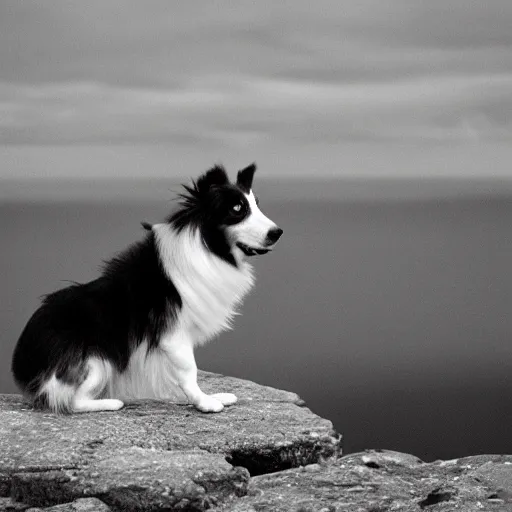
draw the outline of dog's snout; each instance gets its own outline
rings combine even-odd
[[[276,227],[271,229],[270,229],[267,234],[267,242],[269,245],[277,242],[283,233],[283,231],[280,227]]]

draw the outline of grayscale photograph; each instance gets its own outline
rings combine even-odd
[[[509,0],[207,1],[0,0],[0,511],[55,512],[195,511],[230,512],[512,512],[512,4]]]

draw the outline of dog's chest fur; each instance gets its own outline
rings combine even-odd
[[[182,306],[168,330],[162,337],[158,347],[148,352],[147,341],[140,344],[132,354],[127,369],[114,378],[109,389],[109,396],[125,398],[147,398],[182,399],[183,395],[177,384],[172,360],[165,348],[177,341],[181,343],[185,340],[193,346],[200,345],[218,333],[231,327],[231,322],[241,301],[253,284],[252,266],[242,260],[237,268],[209,252],[204,245],[197,231],[187,230],[177,233],[167,224],[153,226],[160,259],[165,272],[172,280],[182,300]]]
[[[196,346],[203,343],[223,330],[230,328],[232,320],[242,299],[252,287],[254,280],[251,266],[244,260],[236,267],[217,257],[206,248],[201,239],[199,231],[186,229],[177,234],[169,225],[162,224],[154,227],[156,241],[164,271],[174,283],[182,300],[182,307],[173,330],[185,330]]]

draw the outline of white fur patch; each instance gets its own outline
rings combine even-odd
[[[195,381],[195,361],[193,355],[193,347],[204,343],[220,332],[230,328],[232,321],[243,298],[251,288],[254,282],[251,265],[240,254],[237,268],[210,252],[204,244],[198,229],[186,228],[179,233],[168,224],[153,225],[155,237],[162,264],[165,272],[175,285],[182,300],[182,307],[173,326],[162,338],[158,348],[147,353],[147,342],[142,343],[131,356],[128,368],[122,373],[115,376],[109,391],[109,396],[124,398],[161,398],[179,400],[185,399],[185,395],[181,387],[183,383],[183,369],[176,368],[177,350],[187,354],[184,358],[190,366],[187,370],[188,379]]]
[[[51,410],[59,413],[75,411],[79,412],[109,410],[116,410],[112,408],[117,404],[94,399],[102,394],[109,382],[111,382],[113,373],[111,364],[103,359],[92,357],[87,360],[87,374],[83,382],[78,385],[67,383],[58,379],[54,373],[41,388],[39,394],[46,394],[48,401],[48,405]],[[77,403],[81,403],[81,407],[77,408]],[[122,407],[122,402],[117,408]]]
[[[230,328],[233,317],[237,314],[237,308],[254,283],[254,279],[251,265],[245,261],[240,261],[237,268],[215,255],[205,247],[198,229],[187,228],[178,233],[169,224],[161,224],[153,227],[164,270],[176,287],[183,303],[178,319],[177,330],[183,329],[193,340],[194,345],[202,344],[223,330]]]
[[[112,380],[113,370],[111,363],[103,359],[93,357],[88,358],[88,372],[84,382],[82,382],[76,391],[76,399],[91,399],[101,395],[108,385]]]
[[[40,389],[39,394],[46,394],[49,408],[54,412],[63,413],[71,411],[77,386],[68,384],[60,380],[53,374],[50,378]]]
[[[257,204],[253,192],[251,191],[245,195],[250,207],[250,214],[241,222],[227,227],[227,233],[233,244],[237,242],[240,242],[252,248],[267,249],[266,243],[267,235],[270,229],[277,228],[276,224],[262,213]]]
[[[124,372],[116,375],[110,385],[108,395],[112,397],[121,398],[152,398],[167,399],[175,401],[186,401],[186,397],[179,387],[173,363],[168,353],[160,347],[148,352],[147,342],[143,342],[131,355],[128,367]]]

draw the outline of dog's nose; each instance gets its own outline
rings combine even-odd
[[[283,233],[282,229],[278,227],[269,230],[267,234],[267,241],[268,245],[276,243]]]

